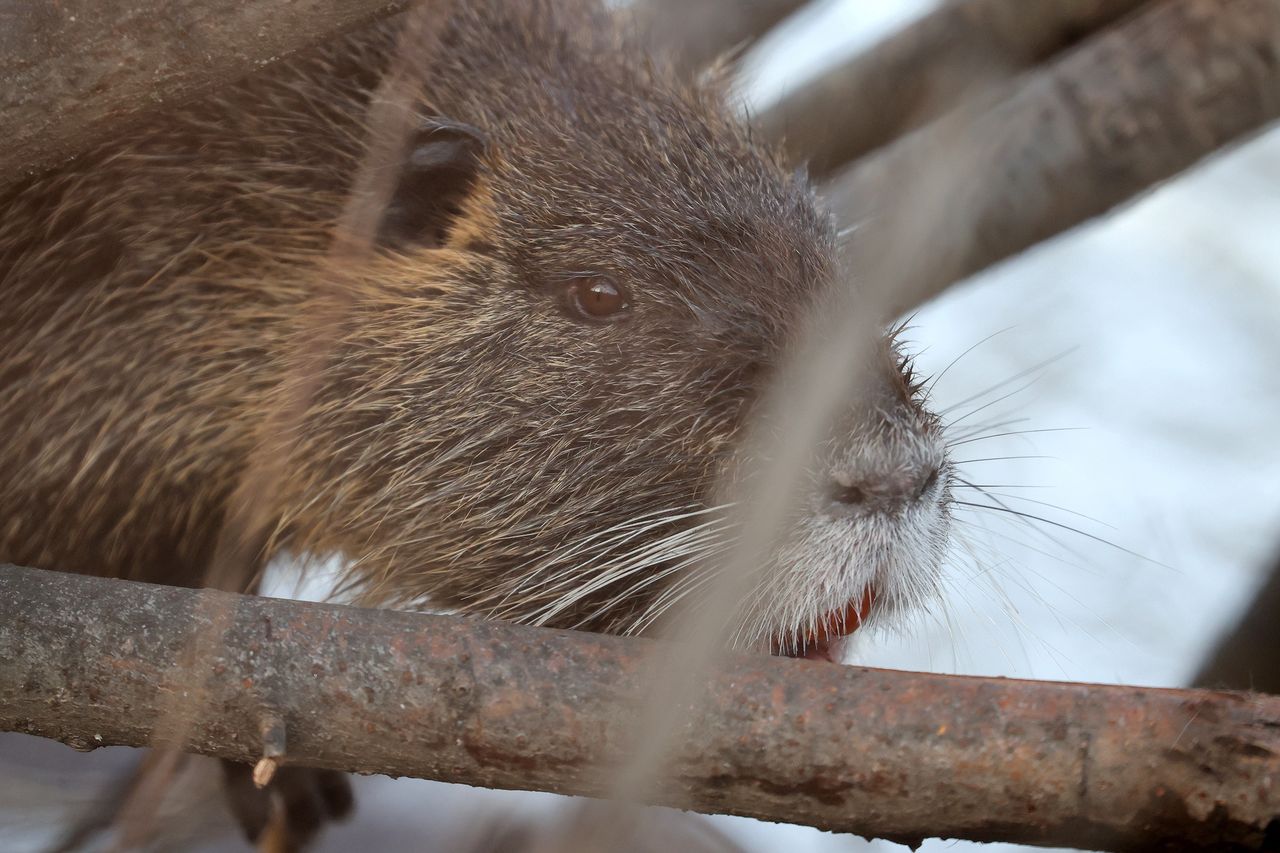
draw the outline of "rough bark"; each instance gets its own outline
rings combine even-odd
[[[928,204],[941,213],[931,234],[921,236],[922,258],[911,276],[901,282],[898,308],[909,309],[963,278],[1105,212],[1280,117],[1280,0],[1164,0],[1088,41],[1010,87],[998,105],[957,110],[883,148],[842,172],[825,190],[840,222],[861,227],[852,243],[854,269],[859,252],[876,252],[876,244],[892,237],[877,225],[896,221],[878,215],[904,176],[917,173],[944,157],[949,179],[938,184]]]
[[[966,101],[991,94],[992,89],[1144,5],[1147,0],[953,0],[864,52],[856,55],[803,84],[761,113],[755,121],[769,137],[782,140],[795,161],[805,162],[816,178],[860,157]]]
[[[359,772],[417,776],[484,786],[598,795],[629,743],[632,724],[657,657],[680,653],[651,642],[442,617],[265,599],[3,567],[0,571],[0,728],[55,738],[79,747],[154,744],[158,732],[180,732],[182,749],[243,761],[259,758],[264,719],[285,721],[290,762]],[[1280,783],[1280,697],[911,674],[762,657],[731,656],[716,672],[696,713],[690,716],[656,802],[710,812],[727,812],[906,841],[935,836],[1120,850],[1147,849],[1259,850],[1277,842]],[[196,683],[205,700],[179,729],[163,725],[158,717]],[[191,637],[210,630],[208,613],[230,614],[226,631],[207,657],[191,656]]]

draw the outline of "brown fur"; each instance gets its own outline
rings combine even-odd
[[[640,54],[591,3],[482,2],[457,15],[423,85],[423,114],[468,123],[486,136],[480,170],[441,247],[391,251],[351,275],[357,306],[337,340],[297,443],[263,433],[301,339],[332,229],[363,151],[365,104],[391,45],[384,27],[358,35],[185,109],[21,188],[4,203],[0,235],[0,436],[0,561],[169,582],[198,583],[247,457],[258,442],[277,442],[288,457],[271,551],[345,555],[365,602],[419,604],[598,630],[635,630],[671,578],[645,585],[621,576],[548,617],[545,608],[604,561],[621,559],[689,523],[670,519],[629,537],[616,533],[628,521],[706,508],[749,411],[797,320],[833,274],[833,235],[804,180],[789,174],[731,113],[718,90],[691,86]],[[627,285],[635,306],[625,323],[592,323],[568,316],[561,296],[566,280],[605,273]],[[900,375],[890,372],[887,417],[908,434],[932,439],[937,428]],[[888,434],[873,417],[864,436]]]

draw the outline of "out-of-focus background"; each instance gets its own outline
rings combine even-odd
[[[990,422],[987,432],[1038,431],[960,444],[954,451],[970,482],[989,485],[1009,507],[1047,519],[1033,525],[992,513],[962,512],[945,601],[897,634],[860,637],[851,659],[865,664],[931,671],[1157,685],[1185,685],[1216,638],[1246,606],[1280,546],[1280,259],[1280,129],[1209,162],[1106,220],[1091,224],[954,289],[916,314],[910,336],[924,374],[946,372],[934,389],[935,403],[960,430]],[[567,802],[554,796],[487,791],[427,782],[373,778],[358,782],[359,813],[353,822],[328,832],[321,850],[454,850],[485,814],[551,819]],[[824,66],[862,47],[935,4],[930,0],[829,0],[810,5],[753,50],[744,63],[749,103],[761,107]],[[71,772],[64,747],[11,736],[0,742],[0,850],[38,850],[65,801],[90,797],[111,755],[99,756],[92,774]],[[899,845],[733,818],[712,818],[717,828],[751,851],[890,851]],[[1023,848],[933,840],[922,849],[1009,851]],[[1012,378],[998,390],[967,404],[961,401]]]

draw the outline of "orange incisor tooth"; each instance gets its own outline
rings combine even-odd
[[[819,622],[817,627],[804,632],[801,648],[796,651],[826,647],[832,641],[851,634],[865,623],[875,602],[876,596],[873,588],[868,587],[861,598],[852,600],[841,610],[832,611],[824,616]],[[779,636],[774,639],[772,646],[772,654],[792,654],[783,637]]]
[[[842,611],[832,611],[819,624],[816,629],[807,632],[805,642],[809,645],[820,645],[841,637],[851,634],[863,624],[869,615],[875,599],[874,591],[869,586],[860,600],[851,600]]]

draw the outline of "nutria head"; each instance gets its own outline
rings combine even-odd
[[[576,17],[596,14],[538,2],[516,11],[474,6],[445,30],[445,50],[429,62],[419,131],[398,164],[398,184],[378,233],[385,253],[353,276],[360,296],[310,413],[283,522],[298,549],[345,553],[362,596],[372,603],[431,606],[554,626],[636,634],[655,624],[673,602],[696,600],[700,567],[734,536],[716,502],[717,486],[738,461],[743,430],[800,322],[836,278],[834,234],[804,177],[788,173],[732,114],[716,87],[690,87],[659,68],[643,67],[610,26]],[[806,504],[754,593],[738,644],[792,653],[821,650],[860,621],[914,602],[932,588],[947,536],[947,462],[937,420],[924,409],[909,370],[886,339],[868,393],[839,420],[816,458]]]

